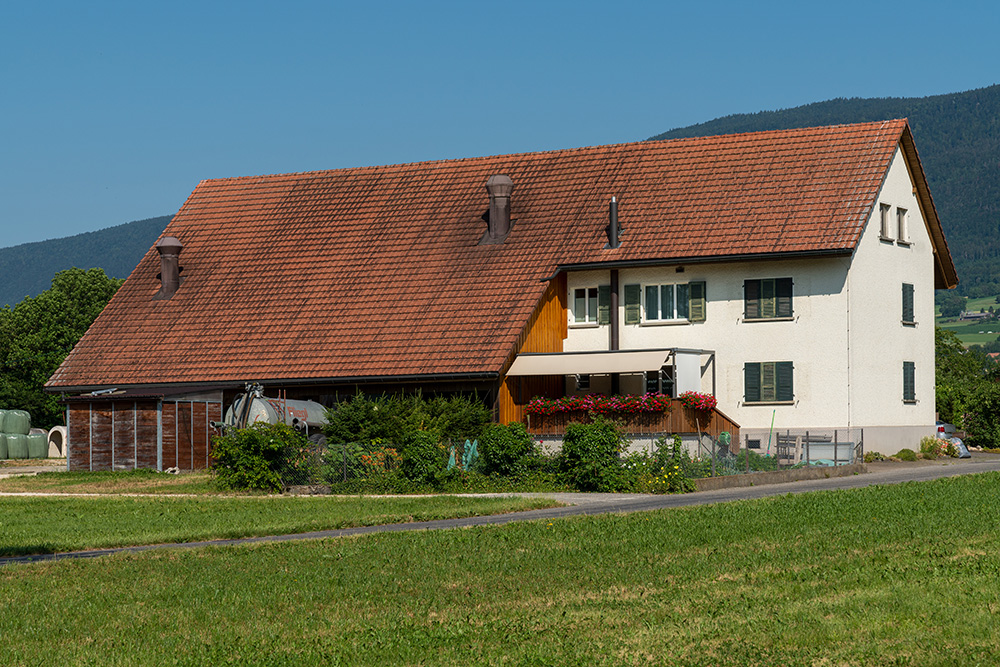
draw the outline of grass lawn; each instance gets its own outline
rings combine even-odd
[[[95,560],[11,566],[0,569],[0,664],[56,664],[469,665],[988,665],[1000,661],[1000,474],[992,473],[923,483],[788,496],[703,507],[435,532],[373,535],[303,543],[129,554]]]
[[[0,556],[6,556],[71,551],[106,547],[306,532],[349,527],[484,515],[542,508],[560,504],[545,499],[437,496],[389,498],[315,496],[311,497],[265,496],[223,497],[218,496],[145,498],[121,496],[91,497],[3,497],[0,501]]]
[[[130,493],[153,494],[202,494],[235,495],[231,492],[220,492],[213,487],[211,473],[203,471],[174,475],[147,470],[92,472],[67,472],[63,469],[31,476],[22,476],[0,479],[0,492],[90,493],[113,494]]]

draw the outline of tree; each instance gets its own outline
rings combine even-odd
[[[74,268],[56,274],[49,289],[34,297],[26,298],[14,307],[0,308],[0,409],[22,409],[31,412],[33,425],[44,428],[63,423],[63,412],[55,396],[46,393],[42,387],[100,313],[124,281],[110,278],[100,268],[83,270]]]
[[[997,364],[980,348],[966,349],[957,335],[950,331],[940,328],[935,328],[936,356],[935,370],[936,388],[936,404],[940,419],[960,426],[964,425],[964,416],[972,402],[972,397],[983,384],[990,383],[997,374]]]
[[[959,294],[952,292],[939,292],[936,300],[940,308],[942,317],[958,317],[965,308],[967,299]]]

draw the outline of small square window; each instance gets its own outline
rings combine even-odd
[[[588,323],[596,324],[598,316],[598,287],[589,287],[587,288],[578,288],[574,290],[574,323]]]

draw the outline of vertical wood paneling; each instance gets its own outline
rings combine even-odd
[[[126,470],[135,468],[135,406],[133,402],[111,402],[113,431],[113,437],[112,441],[113,451],[112,465],[115,470]]]
[[[177,402],[176,407],[176,421],[177,467],[183,470],[191,470],[193,457],[192,418],[192,404],[188,402]]]
[[[157,402],[137,402],[136,407],[136,466],[140,468],[147,468],[156,469],[157,465]]]
[[[112,440],[113,436],[112,409],[110,404],[96,402],[91,404],[90,424],[91,428],[91,470],[112,470]]]
[[[563,344],[568,332],[568,317],[566,307],[566,275],[561,273],[551,282],[522,333],[517,348],[517,354],[529,352],[563,352]],[[505,378],[498,393],[498,416],[500,423],[523,420],[523,405],[534,395],[553,397],[561,396],[564,390],[564,379],[560,376],[541,378],[530,377],[518,378]]]
[[[70,471],[85,471],[90,469],[90,403],[85,402],[81,403],[73,403],[68,406],[69,421],[68,421],[66,449],[68,462],[67,466]]]
[[[176,422],[177,404],[172,402],[162,402],[162,465],[164,470],[178,466]]]
[[[193,416],[192,449],[193,453],[192,460],[192,469],[202,469],[207,467],[208,453],[208,430],[207,407],[205,403],[194,403],[192,406]]]

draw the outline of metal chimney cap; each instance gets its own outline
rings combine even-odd
[[[160,254],[178,254],[183,248],[183,244],[176,237],[170,236],[166,236],[159,240],[155,246]]]
[[[496,174],[489,177],[486,184],[486,188],[490,195],[494,197],[510,197],[513,189],[513,182],[511,178],[502,174]]]

